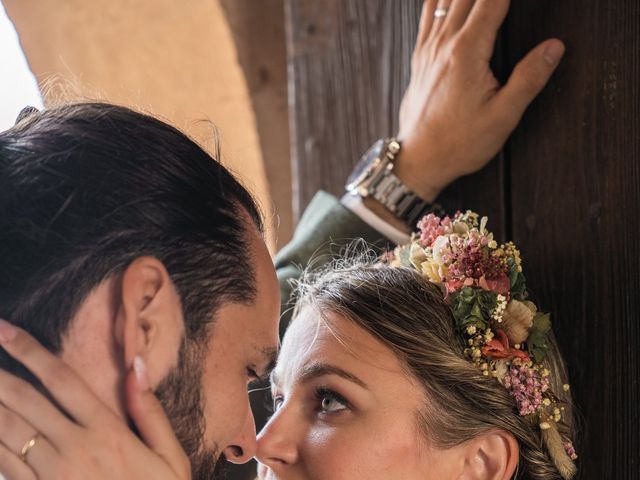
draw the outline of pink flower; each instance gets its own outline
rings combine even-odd
[[[535,370],[525,365],[511,365],[509,371],[503,380],[505,387],[516,401],[519,412],[522,416],[535,413],[538,408],[542,405],[543,399],[542,394],[548,390],[549,386],[549,378],[541,378]]]
[[[442,219],[441,218],[431,213],[424,217],[418,222],[417,226],[420,231],[420,244],[424,247],[430,247],[437,237],[452,232],[452,223],[451,218],[447,216]]]
[[[578,457],[575,448],[573,444],[570,440],[566,440],[563,445],[565,450],[567,454],[571,459],[575,461]]]
[[[472,237],[465,241],[461,238],[450,237],[450,244],[453,257],[449,266],[449,272],[451,277],[464,278],[469,277],[474,278],[479,280],[484,277],[489,290],[504,294],[508,292],[509,288],[509,281],[505,271],[505,266],[499,258],[490,255],[489,251]]]
[[[453,280],[448,280],[445,284],[446,289],[448,294],[454,293],[456,291],[460,289],[464,286],[464,280],[460,279],[451,279]]]
[[[483,276],[480,280],[480,286],[486,290],[494,292],[498,294],[507,295],[510,289],[510,281],[506,274],[501,273],[497,278],[488,279]],[[486,289],[482,284],[486,285]]]

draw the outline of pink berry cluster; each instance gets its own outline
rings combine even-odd
[[[466,239],[460,238],[451,239],[452,247],[452,251],[455,252],[455,258],[451,263],[449,267],[449,273],[452,278],[470,278],[479,279],[483,277],[491,279],[498,278],[502,276],[506,276],[504,263],[500,258],[490,255],[487,248],[489,241],[488,237],[481,235],[476,231],[471,231]]]
[[[431,213],[422,218],[417,225],[420,231],[420,237],[419,241],[422,246],[426,248],[431,246],[437,237],[446,234],[451,233],[452,229],[452,219],[448,216],[441,218]]]
[[[508,374],[504,378],[504,385],[516,401],[519,412],[522,416],[536,413],[539,408],[543,405],[543,395],[549,388],[549,379],[546,377],[541,378],[537,371],[525,364],[515,365],[511,364]]]

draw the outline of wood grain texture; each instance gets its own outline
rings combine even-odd
[[[640,354],[640,261],[640,243],[635,239],[640,207],[640,6],[637,0],[590,1],[521,0],[512,4],[494,63],[499,78],[505,79],[516,62],[536,43],[553,35],[567,43],[567,56],[542,95],[532,104],[498,160],[482,171],[451,186],[441,197],[447,209],[472,208],[489,215],[499,238],[513,238],[522,249],[528,281],[541,308],[552,312],[559,341],[569,365],[574,396],[584,419],[580,445],[580,479],[636,479],[640,470]],[[396,113],[409,76],[409,62],[421,1],[364,0],[285,0],[287,11],[289,79],[295,213],[299,214],[319,187],[338,195],[353,164],[374,139],[397,131]]]
[[[595,1],[591,2],[526,0],[514,4],[507,23],[508,55],[511,65],[540,39],[556,35],[565,41],[569,52],[549,86],[529,110],[509,145],[513,238],[521,248],[526,264],[528,282],[535,290],[540,307],[551,311],[560,343],[569,364],[574,394],[585,421],[580,453],[581,479],[636,479],[640,473],[639,413],[640,391],[640,329],[639,325],[640,249],[637,237],[637,222],[640,212],[640,6],[636,0]]]
[[[298,218],[317,190],[324,189],[336,195],[342,194],[345,181],[358,159],[375,140],[397,133],[399,106],[410,76],[410,58],[413,50],[422,0],[286,0],[287,22],[287,40],[290,98],[290,129],[292,140],[292,162],[294,218]],[[496,162],[479,174],[484,188],[477,188],[477,179],[465,179],[451,186],[440,198],[448,209],[483,207],[483,211],[490,215],[497,235],[502,238],[504,214],[502,207],[502,163]]]

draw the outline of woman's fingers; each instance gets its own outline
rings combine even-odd
[[[35,473],[29,466],[29,465],[22,461],[19,455],[9,450],[9,448],[0,443],[0,478],[4,478],[7,480],[37,480]]]
[[[553,72],[559,63],[565,51],[564,45],[560,40],[552,39],[542,43],[529,52],[515,67],[506,85],[495,95],[493,108],[499,115],[508,115],[505,123],[510,129],[514,128],[527,107],[548,82]]]
[[[135,424],[144,442],[172,468],[179,478],[190,478],[190,465],[189,460],[176,437],[172,427],[159,401],[150,389],[146,366],[141,357],[137,357],[134,361],[134,368],[128,374],[126,381],[126,392],[128,412]]]
[[[474,44],[480,49],[479,53],[482,60],[489,61],[493,53],[497,34],[509,10],[510,0],[476,0],[466,22],[464,27],[470,38],[474,39]]]
[[[159,403],[150,390],[144,367],[138,358],[136,364],[142,383],[126,376],[127,392],[131,412],[144,440],[148,442],[150,449],[132,433],[128,426],[98,399],[78,375],[57,357],[46,350],[33,338],[24,331],[4,321],[0,321],[0,346],[34,373],[58,404],[56,405],[27,382],[0,369],[0,468],[10,480],[29,480],[51,478],[71,478],[70,471],[77,478],[191,478],[190,465]],[[22,451],[26,452],[24,465],[16,463],[14,456],[22,463]],[[58,409],[58,405],[71,416],[72,421]],[[25,470],[27,465],[32,471]]]
[[[47,350],[36,340],[25,331],[3,320],[0,320],[0,344],[12,357],[20,362],[34,374],[61,406],[81,425],[86,426],[98,421],[107,423],[116,420],[115,416],[91,391],[72,369],[59,358]]]
[[[9,478],[34,478],[34,472],[38,478],[44,478],[45,474],[53,475],[53,467],[59,455],[49,441],[21,417],[1,404],[0,405],[0,442],[6,451],[0,451],[0,472],[13,471],[12,475],[4,474]]]
[[[66,418],[56,407],[30,384],[0,369],[0,402],[7,408],[24,419],[28,419],[34,430],[50,438],[55,442],[62,441],[70,435],[70,430],[77,427]],[[4,443],[3,434],[0,434],[0,438]]]
[[[23,448],[27,442],[37,436],[38,432],[34,428],[18,415],[5,407],[4,405],[0,404],[0,442],[17,455],[21,453]]]

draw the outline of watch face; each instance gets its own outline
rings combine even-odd
[[[351,191],[356,188],[365,180],[366,180],[371,173],[374,161],[379,158],[381,151],[384,146],[384,140],[378,140],[363,156],[356,166],[347,180],[347,190]]]

